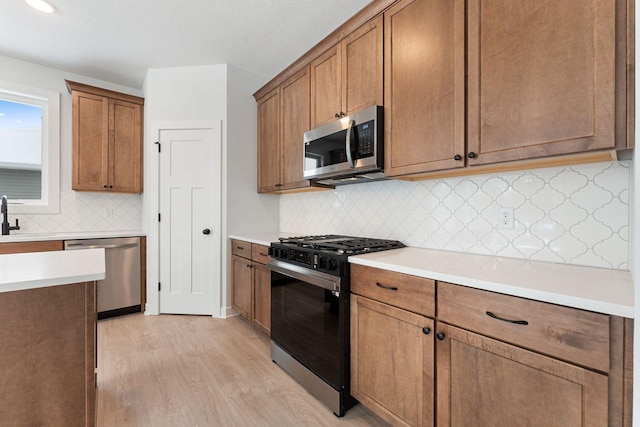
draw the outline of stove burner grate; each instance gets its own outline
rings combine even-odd
[[[331,251],[342,254],[361,254],[365,253],[404,247],[402,243],[394,240],[390,240],[373,238],[365,238],[336,235],[315,235],[311,236],[302,236],[279,239],[281,244],[313,249]]]

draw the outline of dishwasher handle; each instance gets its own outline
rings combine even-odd
[[[72,244],[67,244],[65,249],[69,250],[84,249],[94,249],[98,248],[111,249],[127,248],[132,247],[136,247],[139,245],[136,243],[117,244],[95,245],[88,245],[80,243],[75,244],[71,243]]]

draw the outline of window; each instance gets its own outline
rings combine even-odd
[[[12,213],[59,213],[59,97],[58,93],[0,81],[0,195],[8,195]]]

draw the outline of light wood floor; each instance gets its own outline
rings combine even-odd
[[[360,405],[353,408],[342,418],[337,418],[330,410],[308,393],[273,362],[269,354],[269,339],[241,318],[215,319],[210,317],[169,315],[154,316],[134,315],[102,320],[98,324],[98,376],[97,411],[98,427],[149,426],[157,427],[172,426],[206,427],[211,426],[388,426],[385,422]]]

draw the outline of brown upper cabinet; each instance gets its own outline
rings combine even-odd
[[[309,129],[309,115],[310,107],[309,68],[305,67],[262,98],[258,100],[258,192],[274,192],[309,187],[311,183],[303,178],[303,133]]]
[[[383,17],[379,16],[346,37],[339,43],[329,49],[311,62],[310,66],[311,80],[311,129],[369,106],[383,104]]]
[[[72,189],[78,191],[105,191],[125,193],[141,193],[143,189],[142,170],[143,98],[133,96],[70,81],[66,81],[68,88],[72,95],[72,153]]]
[[[280,88],[278,87],[267,94],[258,101],[258,192],[268,192],[277,191],[281,185],[281,147],[279,135],[280,131]]]
[[[310,114],[310,93],[309,70],[307,66],[304,69],[290,78],[281,85],[281,121],[282,131],[281,138],[282,142],[283,186],[284,190],[309,186],[309,180],[305,180],[303,176],[303,133],[309,130]]]
[[[560,0],[542,3],[536,0],[509,1],[489,0],[469,0],[468,5],[468,165],[475,165],[603,149],[616,148],[616,0]]]
[[[465,106],[464,102],[465,80],[464,60],[465,0],[401,0],[384,13],[385,27],[385,175],[396,176],[460,167],[464,166],[464,122]]]
[[[254,94],[259,102],[295,74],[308,67],[310,87],[310,118],[307,128],[313,128],[372,105],[384,105],[385,149],[385,175],[412,180],[436,176],[458,175],[611,160],[611,151],[633,147],[634,137],[634,20],[632,0],[561,0],[541,3],[535,0],[374,0]],[[284,157],[290,149],[301,150],[297,141],[288,148],[280,144],[278,156]],[[285,186],[283,179],[273,178],[279,189]],[[259,161],[272,166],[273,161],[268,157]],[[302,132],[296,130],[295,139],[302,138]],[[278,164],[289,173],[289,165]]]

